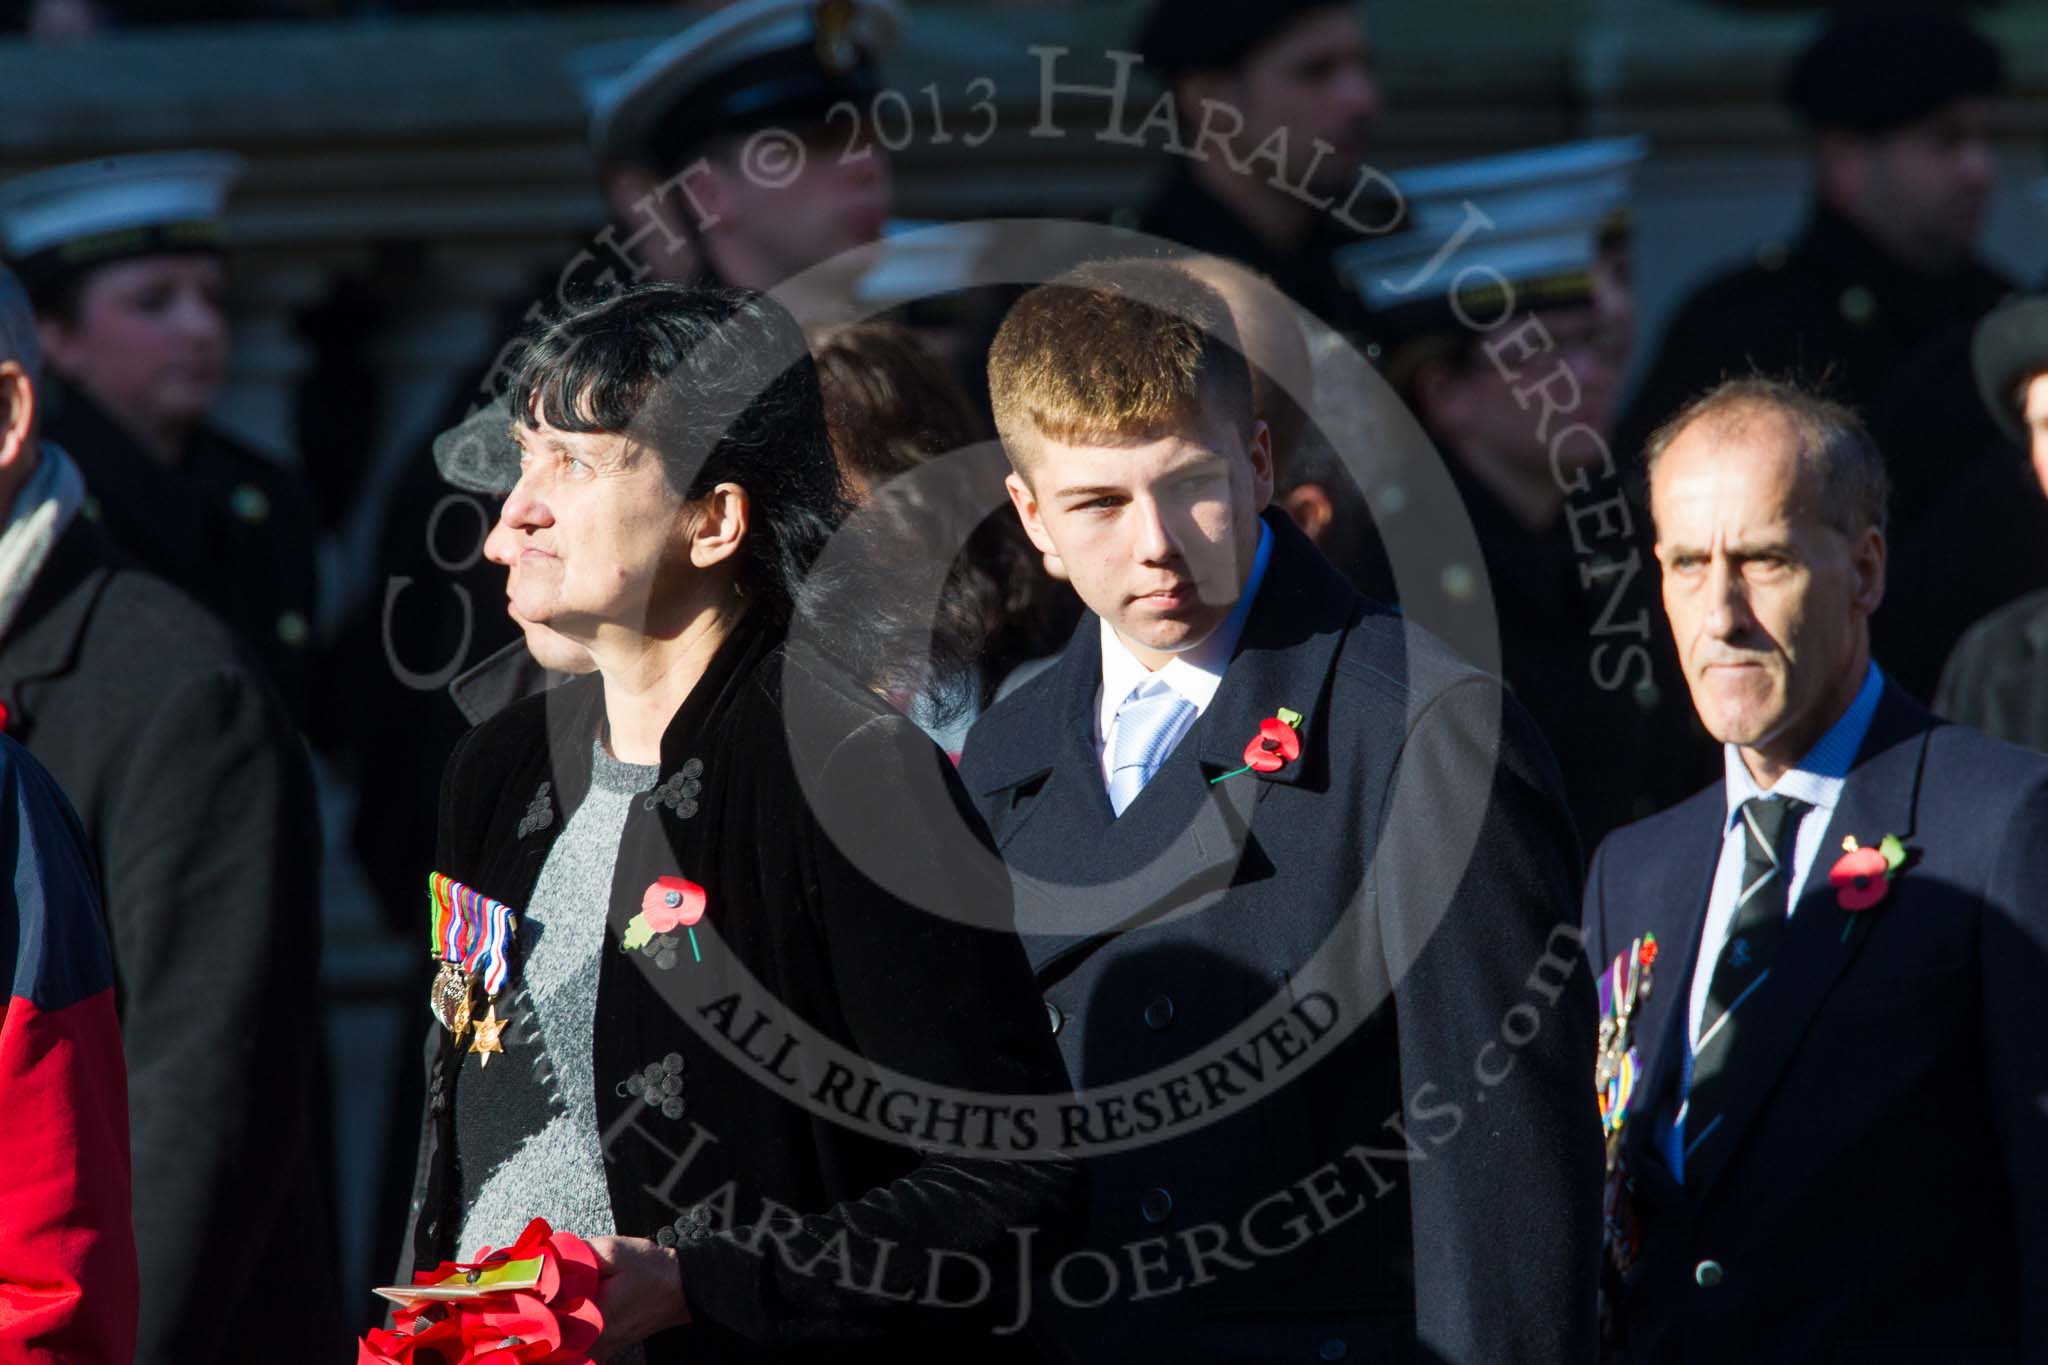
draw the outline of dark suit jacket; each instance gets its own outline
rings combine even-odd
[[[1589,1093],[1593,1013],[1589,974],[1571,959],[1578,856],[1553,763],[1526,715],[1493,680],[1352,591],[1284,516],[1269,515],[1275,550],[1238,647],[1212,703],[1122,817],[1113,819],[1091,738],[1100,671],[1098,620],[1088,616],[1060,661],[990,710],[971,732],[961,771],[1011,869],[1028,946],[1082,1109],[1071,1135],[1092,1158],[1091,1244],[1123,1268],[1104,1307],[1066,1312],[1063,1333],[1085,1360],[1581,1362],[1591,1355],[1600,1156]],[[1304,713],[1302,757],[1274,773],[1210,779],[1243,766],[1246,741],[1282,706]],[[1104,1293],[1100,1275],[1073,1275],[1066,1297],[1086,1303]]]
[[[56,776],[78,812],[94,850],[109,927],[129,1079],[136,1237],[143,1290],[139,1361],[185,1362],[272,1358],[282,1340],[312,1360],[334,1359],[347,1345],[338,1310],[325,1129],[313,1117],[325,1104],[319,978],[319,830],[309,763],[282,707],[217,621],[164,582],[122,566],[96,526],[81,517],[58,539],[0,647],[0,696],[9,708],[8,730]]]
[[[1647,931],[1657,934],[1662,964],[1638,1023],[1647,1076],[1635,1092],[1624,1133],[1644,1251],[1617,1304],[1631,1360],[1653,1362],[2048,1361],[2048,1053],[2041,1036],[2048,990],[2048,761],[1932,717],[1889,682],[1766,982],[1743,1010],[1732,1068],[1738,1087],[1720,1125],[1692,1152],[1681,1188],[1653,1149],[1675,1103],[1691,978],[1721,839],[1726,793],[1719,783],[1671,810],[1615,833],[1596,854],[1586,895],[1587,950],[1602,965]],[[1856,915],[1839,907],[1827,875],[1848,834],[1871,846],[1896,833],[1914,854],[1881,903]]]

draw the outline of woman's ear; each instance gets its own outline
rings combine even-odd
[[[695,524],[688,530],[691,564],[698,569],[710,568],[736,556],[750,524],[750,501],[745,489],[738,484],[727,482],[716,485],[697,505]]]

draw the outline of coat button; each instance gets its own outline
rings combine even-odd
[[[1857,285],[1844,291],[1839,298],[1839,308],[1844,319],[1856,326],[1867,326],[1876,315],[1877,301],[1874,294],[1868,287]]]
[[[1344,1340],[1332,1338],[1324,1341],[1319,1348],[1319,1358],[1325,1361],[1339,1361],[1345,1359],[1348,1355],[1348,1345]]]
[[[279,617],[277,624],[277,633],[280,640],[287,645],[295,648],[305,645],[310,635],[310,627],[304,615],[296,610],[288,610]]]
[[[1065,1016],[1056,1004],[1048,1000],[1045,1004],[1049,1025],[1049,1031],[1056,1036],[1061,1030],[1065,1021]]]
[[[1162,994],[1154,999],[1146,1006],[1143,1017],[1147,1026],[1155,1031],[1163,1030],[1169,1026],[1174,1018],[1175,1008],[1170,997]]]
[[[233,489],[230,500],[232,509],[237,517],[247,523],[254,525],[261,524],[268,519],[270,511],[270,500],[263,490],[252,484],[244,483]]]
[[[1154,1188],[1143,1195],[1140,1204],[1141,1215],[1147,1223],[1156,1224],[1164,1222],[1172,1213],[1173,1201],[1171,1194],[1165,1188]]]
[[[1725,1277],[1723,1268],[1719,1262],[1712,1260],[1703,1260],[1696,1266],[1695,1273],[1696,1284],[1703,1288],[1711,1289],[1721,1285]]]

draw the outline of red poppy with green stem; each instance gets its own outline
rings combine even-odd
[[[1248,743],[1243,754],[1245,766],[1211,779],[1211,785],[1246,772],[1272,773],[1299,759],[1302,749],[1298,728],[1305,718],[1299,713],[1287,708],[1280,708],[1275,715],[1261,721],[1259,730]]]
[[[686,878],[678,876],[661,876],[644,891],[640,912],[628,923],[621,942],[622,951],[640,950],[654,935],[670,933],[679,928],[687,929],[694,957],[702,961],[693,926],[702,919],[708,904],[708,895],[703,887]]]
[[[1860,912],[1880,903],[1888,893],[1890,882],[1907,860],[1907,851],[1896,835],[1885,835],[1877,847],[1861,846],[1853,835],[1844,838],[1844,854],[1831,868],[1830,881],[1837,891],[1838,902],[1845,910]]]
[[[1844,852],[1830,870],[1830,881],[1836,890],[1838,906],[1855,916],[1881,903],[1888,894],[1890,884],[1908,861],[1909,852],[1898,836],[1886,834],[1876,847],[1861,845],[1854,836],[1845,836],[1842,845]],[[1852,917],[1844,926],[1842,938],[1846,941],[1855,921]]]

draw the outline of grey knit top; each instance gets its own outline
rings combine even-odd
[[[481,1245],[507,1246],[534,1216],[585,1238],[615,1233],[597,1121],[592,1061],[595,1006],[610,889],[630,802],[656,785],[660,768],[622,763],[593,742],[591,788],[551,848],[519,928],[523,961],[519,983],[530,999],[540,1036],[540,1051],[552,1069],[556,1097],[548,1123],[480,1181],[466,1211],[458,1241],[463,1255],[473,1255]]]

